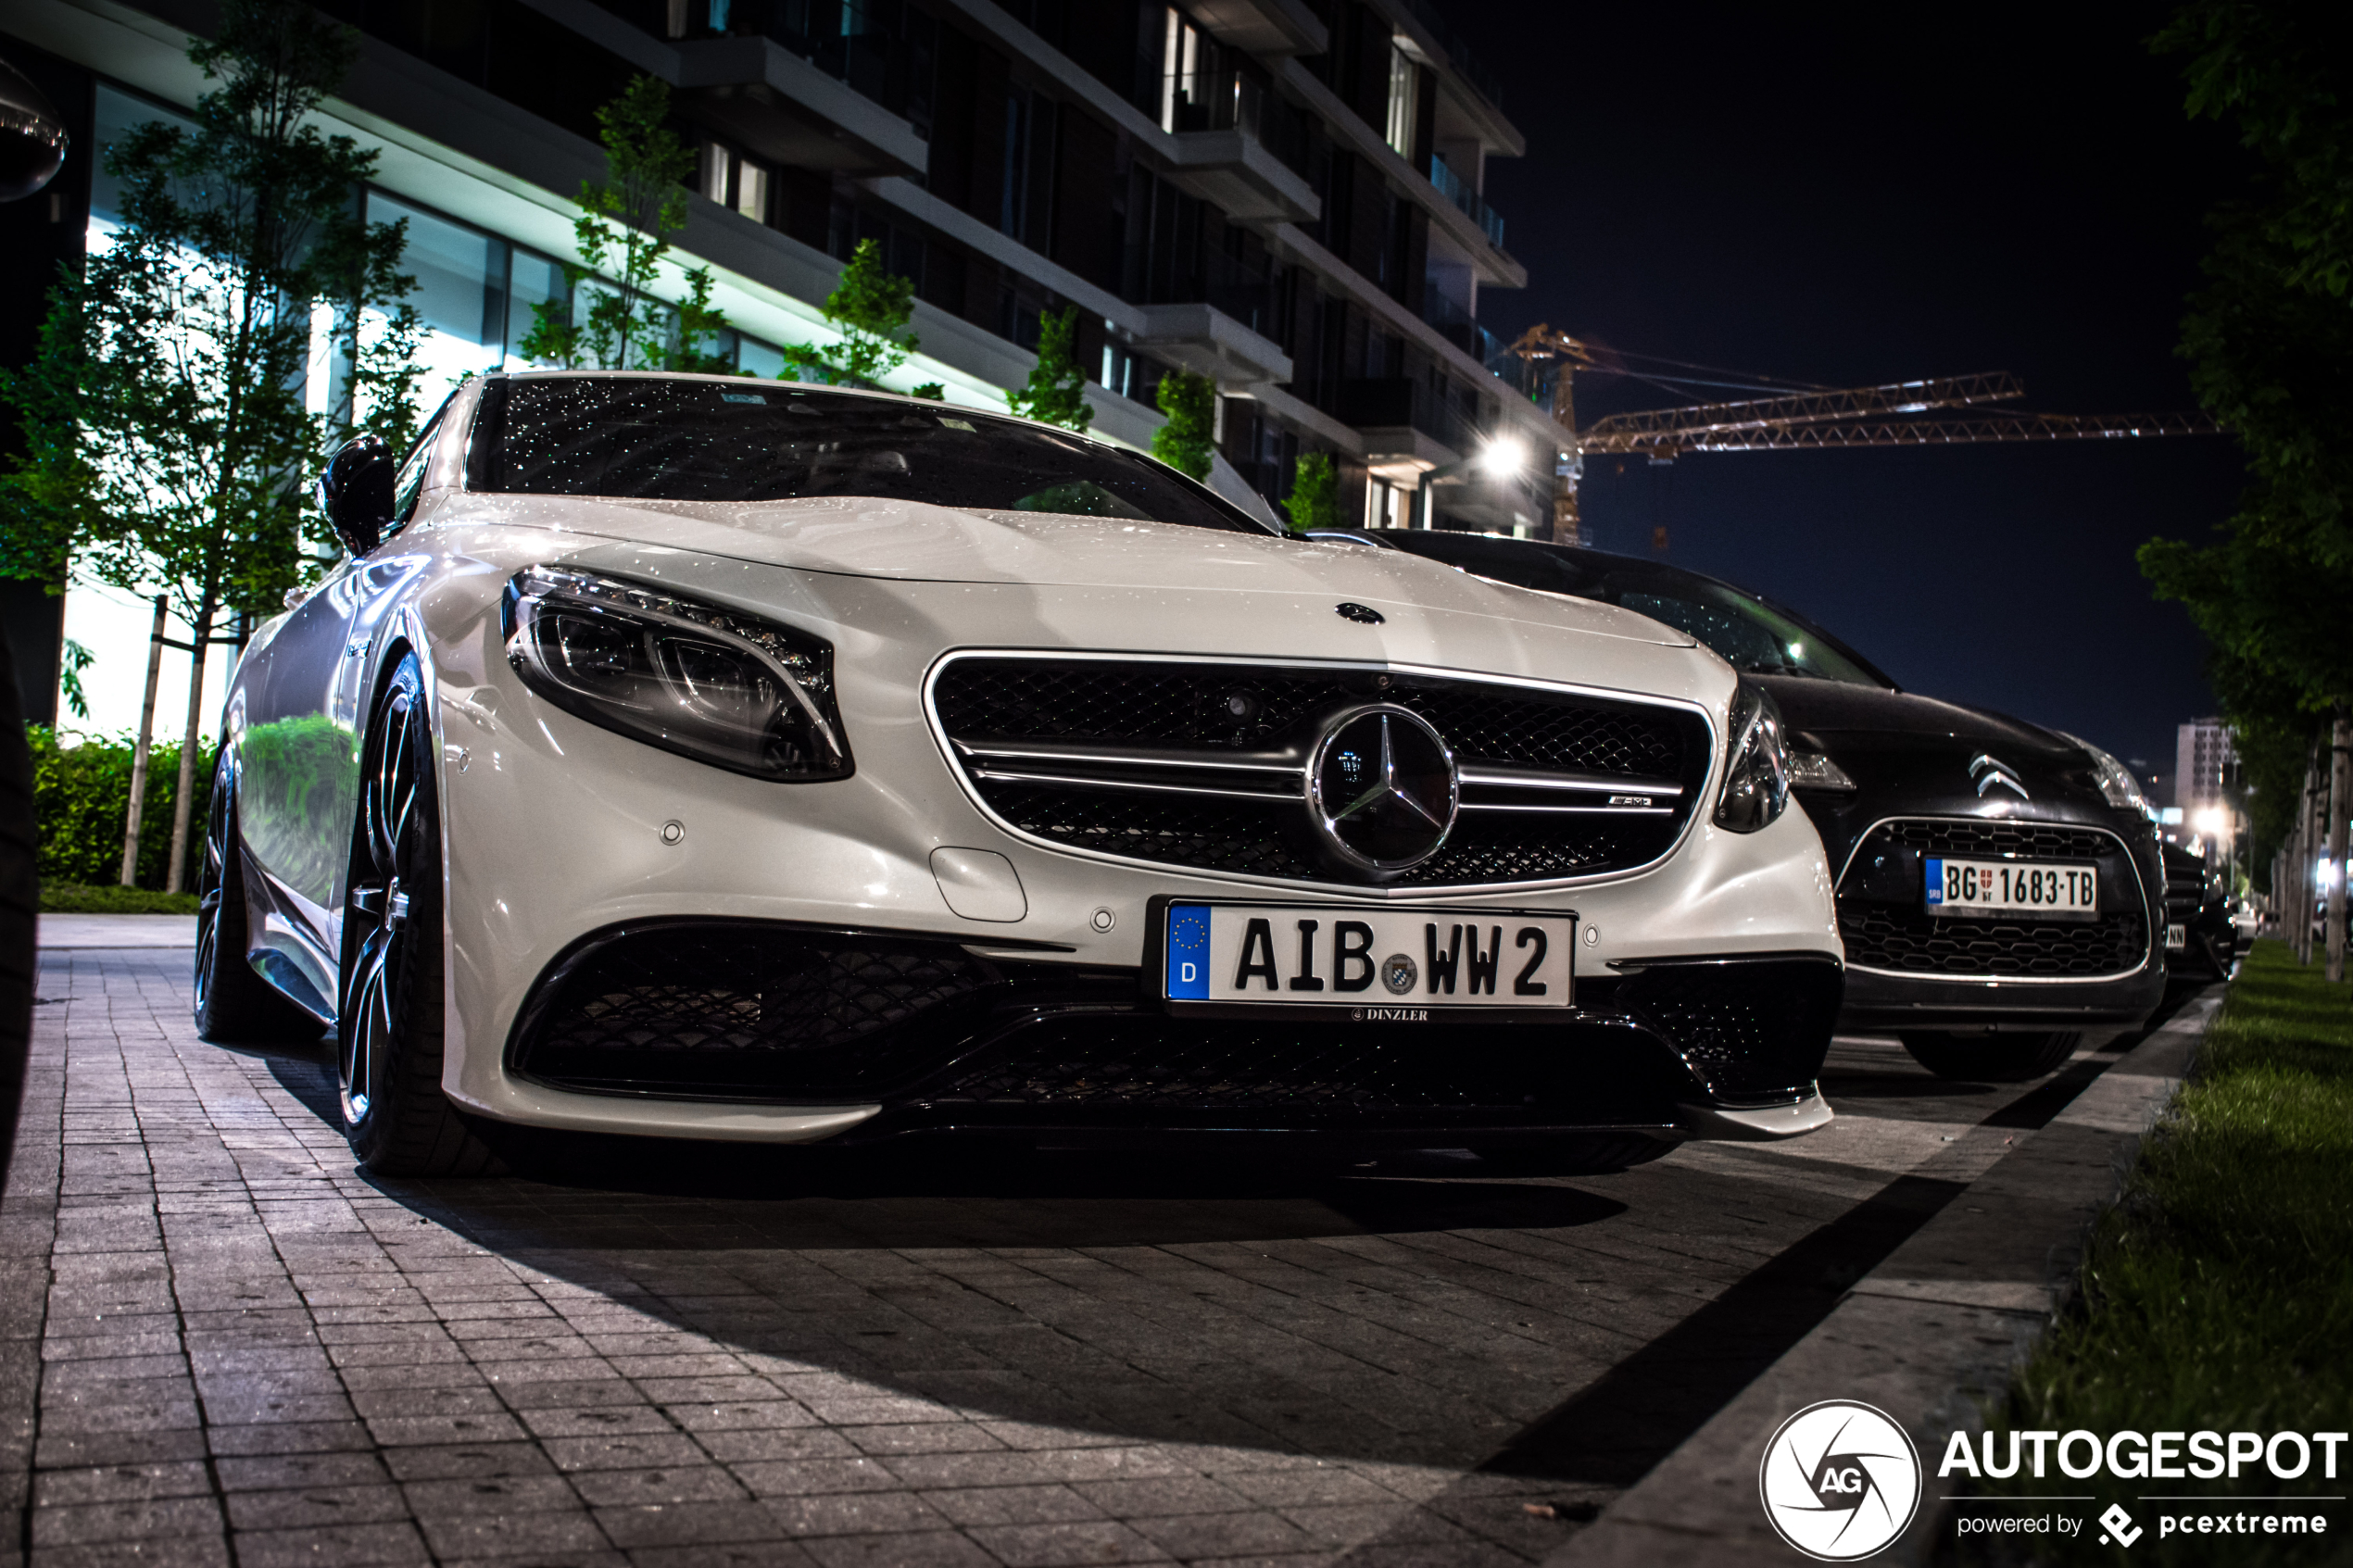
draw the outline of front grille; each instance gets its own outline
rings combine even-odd
[[[852,1098],[908,1077],[931,1060],[937,1033],[942,1018],[1000,985],[999,972],[955,944],[872,933],[848,934],[749,922],[679,921],[621,928],[593,937],[551,969],[518,1026],[512,1065],[524,1075],[562,1085],[625,1092],[644,1085],[724,1095],[784,1085],[812,1098]]]
[[[1676,708],[1403,673],[1236,665],[976,657],[954,660],[936,681],[932,701],[943,734],[961,747],[1058,746],[1116,756],[1265,759],[1302,758],[1326,715],[1374,699],[1407,708],[1431,723],[1466,771],[1483,765],[1594,781],[1584,799],[1611,800],[1612,780],[1626,780],[1624,796],[1660,803],[1651,813],[1483,811],[1466,805],[1443,850],[1390,884],[1420,888],[1486,886],[1592,875],[1650,863],[1670,848],[1697,803],[1710,766],[1707,725],[1696,713]],[[1018,831],[1051,844],[1169,866],[1303,883],[1356,883],[1365,879],[1321,856],[1299,794],[1246,797],[987,776],[960,750],[967,781],[990,809]]]
[[[1869,969],[1931,976],[2095,980],[2131,972],[2147,959],[2149,939],[2136,872],[2123,843],[2105,831],[2062,825],[1990,821],[1913,819],[1881,824],[1859,845],[1838,890],[1837,913],[1849,964]],[[1921,859],[1927,855],[2095,861],[2099,868],[2101,912],[2091,921],[1932,916],[1923,907]]]
[[[1994,821],[1909,819],[1881,825],[1865,847],[1887,842],[1929,854],[1969,858],[2092,859],[2123,853],[2118,839],[2102,831],[2059,825]]]

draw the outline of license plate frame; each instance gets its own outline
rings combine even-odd
[[[1581,924],[1576,911],[1447,906],[1387,907],[1280,897],[1262,899],[1160,895],[1149,900],[1141,968],[1145,988],[1169,1014],[1325,1022],[1419,1023],[1438,1021],[1504,1023],[1559,1022],[1575,1013],[1576,954]],[[1173,982],[1170,929],[1176,910],[1198,908],[1267,920],[1279,991],[1271,997],[1207,996],[1179,995]],[[1431,994],[1424,942],[1430,925],[1447,928],[1475,922],[1491,935],[1501,927],[1505,952],[1491,963],[1495,999],[1468,1000],[1468,944],[1462,950],[1454,991]],[[1363,988],[1343,995],[1331,988],[1339,931],[1327,923],[1342,921],[1369,924],[1376,930],[1368,949],[1376,972]],[[1411,930],[1416,979],[1410,993],[1399,995],[1380,977],[1393,942],[1382,940],[1383,927]],[[1287,983],[1300,977],[1297,921],[1318,921],[1313,940],[1320,948],[1309,972],[1327,983],[1321,993],[1294,993]],[[1517,937],[1531,923],[1545,933],[1544,951],[1532,960]],[[1543,997],[1522,999],[1514,988],[1523,982],[1546,985]],[[1277,930],[1271,927],[1277,916],[1292,922]],[[1453,946],[1452,930],[1441,930],[1439,937]]]
[[[1922,857],[1924,910],[1933,918],[2029,920],[2088,923],[2099,919],[2099,868],[2093,861],[1989,859],[1933,855]],[[2002,891],[2002,902],[1981,902],[1971,891],[1963,902],[1948,902],[1957,874],[1965,888],[1982,884],[1970,880],[1973,874],[1989,873]],[[2040,903],[2012,896],[2011,885],[2018,884],[2020,894],[2039,894],[2044,885],[2032,880],[2038,875],[2054,878],[2069,896],[2068,904]],[[2074,903],[2076,897],[2089,897],[2088,907]]]

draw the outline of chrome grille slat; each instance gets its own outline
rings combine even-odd
[[[1689,709],[1456,676],[1340,667],[963,654],[944,664],[930,690],[933,720],[975,796],[1013,831],[1058,846],[1130,859],[1294,883],[1350,883],[1360,879],[1325,865],[1306,837],[1308,758],[1320,715],[1368,698],[1403,706],[1431,723],[1455,750],[1462,811],[1448,843],[1433,859],[1387,885],[1403,888],[1513,885],[1625,871],[1660,859],[1680,834],[1708,771],[1709,728]]]

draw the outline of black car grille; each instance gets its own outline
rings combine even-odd
[[[2059,825],[1991,821],[1910,819],[1881,824],[1856,854],[1884,842],[1939,856],[2091,859],[2122,854],[2119,841],[2107,832]]]
[[[1809,1084],[1818,1073],[1833,1029],[1843,990],[1840,967],[1826,960],[1761,960],[1736,963],[1666,963],[1642,969],[1618,991],[1616,1003],[1666,1037],[1715,1094],[1730,1098],[1782,1092]]]
[[[1419,887],[1494,885],[1595,874],[1649,863],[1672,846],[1697,800],[1709,767],[1708,732],[1701,717],[1684,709],[1407,674],[1113,660],[1090,661],[986,657],[955,660],[936,682],[933,701],[945,735],[962,745],[1043,744],[1205,755],[1254,753],[1306,745],[1325,714],[1373,699],[1407,708],[1431,722],[1465,767],[1487,764],[1630,782],[1673,780],[1682,788],[1670,812],[1617,818],[1463,810],[1443,850],[1391,884]],[[1170,866],[1310,883],[1362,880],[1321,857],[1299,799],[1242,799],[982,777],[967,766],[967,779],[990,809],[1021,832],[1051,843]]]
[[[512,1064],[523,1075],[563,1085],[624,1092],[642,1085],[727,1095],[785,1083],[812,1098],[856,1098],[903,1079],[931,1057],[937,1030],[911,1030],[916,1022],[933,1024],[1001,984],[997,971],[953,943],[869,933],[849,934],[748,922],[680,921],[614,929],[592,938],[551,969],[518,1025]]]
[[[1914,819],[1881,824],[1858,846],[1836,897],[1839,924],[1849,964],[1866,969],[1927,975],[2099,980],[2133,972],[2148,957],[2149,935],[2131,857],[2119,839],[2102,831],[2061,825],[1991,821]],[[1932,916],[1923,907],[1919,859],[1925,855],[2093,860],[2100,866],[2102,911],[2092,921]]]

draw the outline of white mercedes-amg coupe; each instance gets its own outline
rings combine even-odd
[[[1495,584],[1411,556],[1287,538],[1154,460],[1051,427],[903,397],[719,377],[550,372],[484,377],[454,395],[404,458],[364,440],[338,454],[319,489],[350,558],[251,643],[229,687],[203,883],[195,1015],[211,1039],[337,1035],[346,1129],[364,1163],[385,1173],[481,1170],[503,1125],[782,1143],[952,1130],[1066,1143],[1271,1133],[1623,1165],[1688,1136],[1780,1136],[1829,1119],[1814,1084],[1842,995],[1841,951],[1823,848],[1789,795],[1777,711],[1713,652],[1638,614]]]

